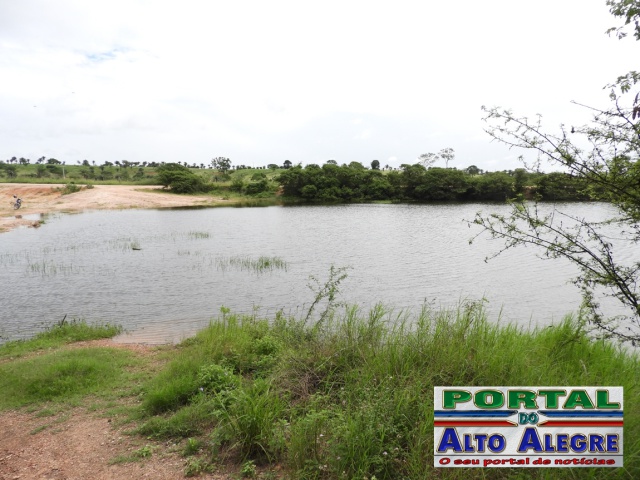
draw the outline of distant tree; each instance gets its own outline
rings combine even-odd
[[[371,168],[374,170],[379,170],[380,168],[380,162],[377,160],[373,160],[371,163]]]
[[[279,168],[278,165],[272,163],[267,165],[267,168],[271,170],[275,170]]]
[[[288,169],[292,167],[292,162],[289,160],[285,160],[283,164],[283,168]]]
[[[335,160],[327,160],[326,163],[327,164],[337,165],[337,161]]]
[[[447,147],[441,150],[438,154],[434,153],[427,153],[420,155],[419,159],[419,163],[423,165],[425,168],[429,168],[433,166],[437,161],[441,159],[445,161],[445,168],[449,168],[448,167],[449,162],[455,158],[455,154],[452,148]]]
[[[465,169],[465,172],[471,175],[477,175],[482,173],[482,170],[477,167],[478,166],[472,165]]]
[[[49,158],[46,163],[49,165],[58,165],[62,163],[62,162],[54,158]]]
[[[445,162],[445,168],[449,168],[448,165],[450,161],[454,160],[455,156],[455,152],[454,152],[453,148],[443,148],[439,153],[439,157],[443,159]]]
[[[439,158],[438,154],[432,153],[426,153],[419,156],[419,163],[426,168],[429,168],[433,166]]]
[[[82,166],[88,166],[90,165],[88,159],[87,161],[86,159],[82,161]]]
[[[143,168],[140,167],[134,175],[133,178],[136,180],[141,180],[144,176],[144,172]]]
[[[5,171],[7,175],[7,177],[12,178],[18,177],[17,176],[17,167],[14,165],[6,165],[4,168]]]
[[[231,161],[229,158],[223,157],[217,157],[213,159],[212,158],[211,165],[212,167],[222,173],[225,173],[231,169]]]

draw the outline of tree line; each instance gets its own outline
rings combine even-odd
[[[311,164],[304,167],[300,165],[288,169],[281,173],[278,180],[282,187],[284,196],[300,198],[309,201],[330,202],[377,201],[414,201],[418,202],[447,201],[503,201],[518,197],[560,201],[595,199],[595,192],[590,191],[581,178],[558,172],[548,173],[530,172],[522,168],[507,172],[483,172],[473,165],[462,171],[454,168],[426,167],[421,163],[401,165],[400,169],[383,172],[375,168],[368,169],[358,162],[340,165],[328,162],[322,166]]]

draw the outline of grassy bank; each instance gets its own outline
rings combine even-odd
[[[137,390],[141,399],[128,413],[135,420],[135,433],[159,441],[174,440],[182,444],[186,474],[216,470],[221,465],[232,465],[239,476],[269,478],[322,479],[479,478],[640,478],[640,361],[607,343],[590,341],[579,323],[569,318],[557,326],[531,331],[489,323],[478,304],[465,304],[456,311],[434,311],[426,308],[414,314],[394,312],[381,306],[365,312],[350,306],[315,323],[280,316],[270,319],[233,315],[224,310],[219,318],[194,337],[167,351],[167,362]],[[625,393],[624,469],[433,469],[433,387],[437,385],[497,386],[501,385],[624,386]],[[68,395],[81,395],[86,370],[64,368],[64,347],[52,348],[36,362],[28,356],[8,361],[4,349],[13,347],[9,344],[0,348],[0,380],[28,361],[30,371],[47,368],[60,369],[59,375],[77,379],[78,388],[68,387]],[[28,397],[20,390],[42,388],[35,383],[11,389],[0,388],[0,407],[41,402],[39,397]],[[93,387],[92,393],[111,387],[107,383]],[[135,360],[125,355],[121,361],[135,366]]]

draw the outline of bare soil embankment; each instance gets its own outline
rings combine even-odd
[[[89,189],[84,188],[80,191],[72,194],[64,195],[57,189],[65,185],[39,184],[6,184],[0,184],[0,232],[7,231],[20,226],[34,227],[40,224],[32,218],[34,214],[45,214],[55,212],[79,212],[87,210],[145,208],[162,208],[196,206],[209,206],[230,204],[230,201],[209,195],[177,195],[164,191],[161,187],[120,185],[97,185],[93,188]],[[23,200],[22,208],[18,210],[13,209],[13,194]]]

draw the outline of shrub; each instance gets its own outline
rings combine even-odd
[[[208,191],[208,187],[202,178],[192,172],[188,168],[176,163],[168,163],[157,168],[157,179],[165,188],[169,188],[176,193],[196,193]]]

